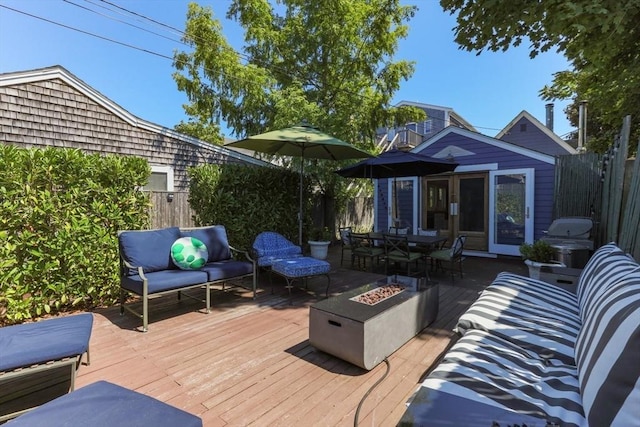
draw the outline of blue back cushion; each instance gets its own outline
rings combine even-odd
[[[181,234],[184,237],[194,237],[203,242],[207,248],[208,252],[208,263],[219,261],[227,260],[231,258],[231,252],[225,227],[222,225],[216,225],[212,226],[183,230]]]
[[[171,250],[172,244],[180,237],[180,231],[178,227],[171,227],[156,230],[124,231],[119,235],[119,242],[121,253],[124,259],[135,267],[141,266],[145,272],[151,272],[172,269],[176,268],[171,259]]]

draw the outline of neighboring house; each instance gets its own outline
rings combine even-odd
[[[477,131],[474,127],[451,108],[429,104],[407,101],[401,101],[395,107],[410,106],[421,109],[425,112],[427,117],[424,121],[408,123],[401,127],[397,128],[383,128],[376,130],[378,145],[383,147],[384,151],[391,147],[396,147],[400,146],[412,148],[422,143],[448,126],[455,126],[473,131]]]
[[[577,152],[573,147],[554,133],[553,130],[543,124],[530,114],[523,110],[501,131],[494,138],[509,142],[515,145],[552,155],[576,154]]]
[[[415,232],[419,229],[436,229],[451,239],[459,234],[468,235],[465,252],[493,256],[498,254],[519,256],[519,244],[540,238],[552,221],[555,163],[555,155],[572,154],[576,152],[527,112],[522,112],[495,138],[458,126],[450,126],[410,150],[433,157],[451,159],[460,165],[450,174],[403,178],[378,180],[374,197],[375,231],[387,230],[394,222]],[[397,196],[397,207],[388,201],[394,200],[394,191]]]
[[[269,165],[250,156],[199,140],[136,117],[91,87],[61,66],[54,66],[46,68],[19,72],[0,74],[0,143],[10,144],[25,148],[50,146],[80,149],[88,153],[114,154],[147,158],[152,170],[149,184],[145,189],[160,191],[188,191],[187,169],[193,166],[210,163],[222,164],[231,163]]]

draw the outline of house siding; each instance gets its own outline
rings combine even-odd
[[[146,158],[151,165],[170,166],[174,169],[174,190],[181,191],[188,189],[187,171],[189,167],[207,163],[245,163],[237,158],[226,155],[222,151],[208,148],[205,143],[191,144],[173,136],[176,132],[167,128],[162,128],[167,132],[154,132],[130,123],[60,79],[50,79],[13,85],[0,86],[0,142],[25,148],[46,147],[50,146],[79,149],[88,153],[113,154]]]
[[[457,157],[453,160],[463,166],[497,163],[499,170],[530,168],[535,169],[534,196],[534,234],[536,239],[543,235],[543,231],[547,230],[552,221],[555,165],[551,164],[517,153],[476,140],[463,135],[452,133],[420,151],[421,154],[431,156],[450,146],[455,146],[475,154]]]
[[[547,154],[554,155],[571,154],[547,135],[535,124],[525,117],[521,117],[514,125],[507,129],[504,134],[500,139],[519,146]]]

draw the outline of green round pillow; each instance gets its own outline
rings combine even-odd
[[[193,237],[184,237],[178,239],[172,244],[171,251],[171,257],[175,265],[182,270],[196,270],[201,268],[207,263],[208,253],[206,245],[201,241]]]

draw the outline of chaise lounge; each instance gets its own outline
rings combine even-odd
[[[13,418],[59,396],[74,390],[76,373],[81,363],[82,357],[86,352],[86,363],[89,364],[89,343],[94,317],[89,313],[56,318],[0,328],[0,422]]]

